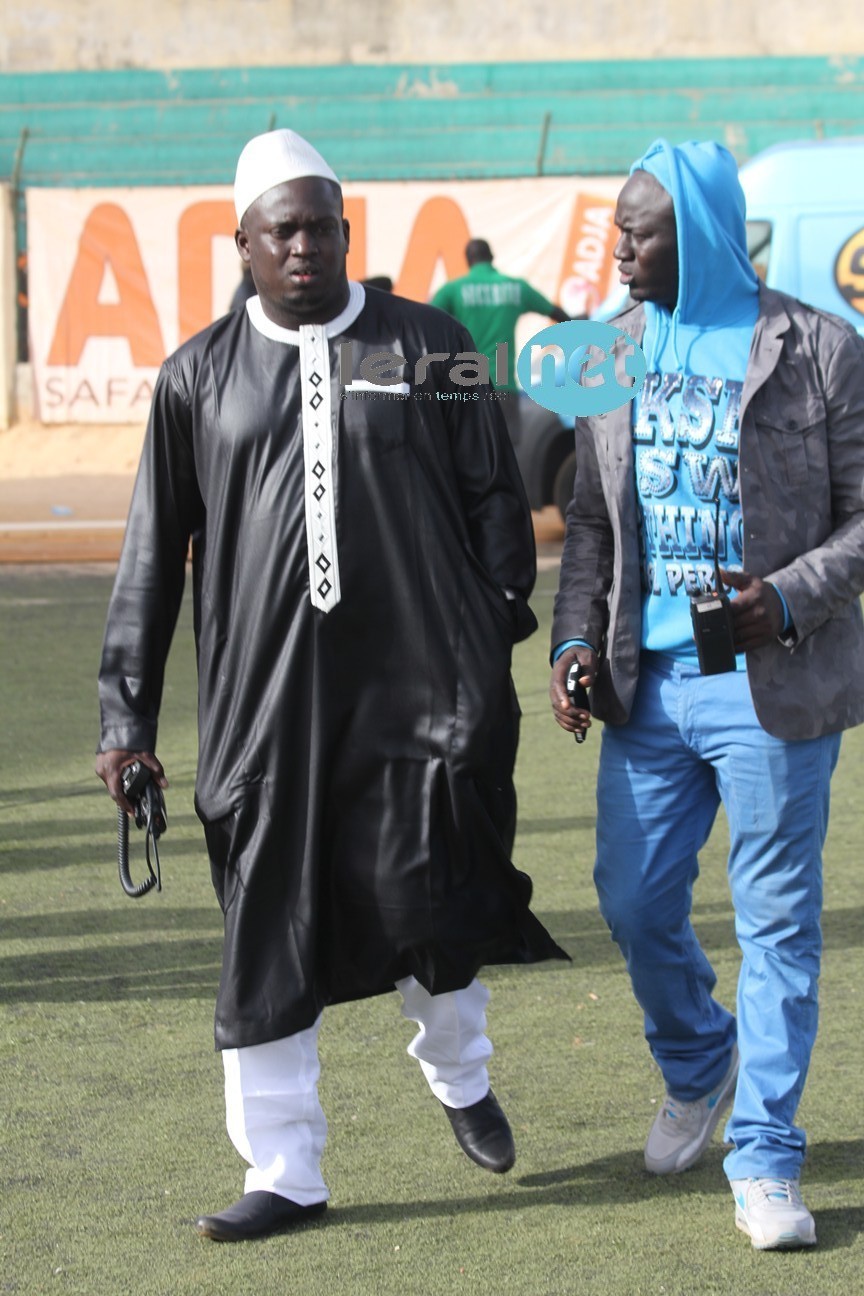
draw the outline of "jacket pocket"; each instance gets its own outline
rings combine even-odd
[[[404,447],[407,439],[406,425],[413,403],[408,384],[402,383],[386,387],[356,382],[346,389],[341,404],[343,423],[343,436],[348,447],[361,454],[377,454]]]
[[[196,809],[203,826],[210,864],[212,882],[223,914],[228,912],[237,897],[245,888],[245,880],[262,852],[262,842],[266,837],[270,820],[269,807],[264,784],[247,788],[233,809],[216,817],[208,817],[196,801]]]
[[[790,403],[783,409],[768,404],[754,411],[757,433],[768,467],[779,473],[781,480],[790,487],[799,489],[821,480],[827,472],[827,431],[824,405],[815,397],[799,403]]]

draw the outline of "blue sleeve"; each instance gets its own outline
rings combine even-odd
[[[562,656],[564,652],[573,647],[580,646],[584,646],[596,653],[595,647],[583,639],[573,639],[562,642],[553,649],[552,656],[553,665]]]
[[[772,585],[779,597],[782,605],[784,616],[784,621],[781,634],[787,634],[793,625],[792,618],[786,600],[778,586],[772,582],[768,582]]]

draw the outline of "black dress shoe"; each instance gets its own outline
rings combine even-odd
[[[321,1214],[326,1209],[326,1200],[305,1207],[270,1191],[253,1191],[246,1194],[222,1213],[197,1218],[195,1224],[199,1235],[218,1241],[242,1241],[271,1235],[307,1221]]]
[[[506,1117],[490,1088],[485,1098],[466,1108],[458,1109],[443,1105],[459,1145],[468,1156],[482,1167],[496,1173],[503,1173],[511,1169],[515,1161],[515,1148],[512,1133]]]

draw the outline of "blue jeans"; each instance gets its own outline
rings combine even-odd
[[[725,1139],[735,1145],[723,1164],[729,1178],[764,1177],[799,1178],[806,1136],[794,1123],[817,1030],[817,987],[821,956],[822,848],[828,824],[830,779],[839,753],[839,734],[791,743],[773,738],[758,724],[744,671],[705,678],[693,667],[655,654],[643,654],[635,705],[627,725],[604,727],[599,768],[596,881],[601,911],[626,960],[636,997],[644,1012],[646,1037],[671,1095],[690,1102],[713,1090],[727,1071],[737,1032],[741,1071]],[[712,997],[716,977],[690,925],[692,890],[698,871],[698,852],[707,840],[721,799],[728,819],[731,843],[728,871],[742,961],[735,1017]]]

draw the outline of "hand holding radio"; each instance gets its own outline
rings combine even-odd
[[[126,814],[134,817],[135,811],[134,804],[126,797],[123,785],[123,771],[134,761],[138,761],[149,769],[159,787],[165,789],[169,785],[161,763],[152,752],[111,749],[99,753],[96,760],[95,771],[105,784],[111,797]]]
[[[577,660],[570,667],[568,671],[565,686],[568,698],[572,706],[578,710],[590,711],[590,704],[587,690],[580,681],[585,669]],[[574,730],[575,741],[580,744],[584,742],[586,734],[584,728]]]
[[[560,727],[573,734],[577,742],[583,742],[587,728],[591,726],[590,706],[587,690],[593,683],[597,673],[597,655],[592,649],[585,647],[567,649],[555,663],[550,684],[550,698],[555,718]],[[587,679],[587,686],[581,682]],[[577,712],[588,713],[581,716]]]
[[[731,612],[736,652],[744,652],[767,645],[783,633],[785,616],[782,601],[774,585],[747,572],[726,570],[721,568],[719,574],[724,583],[736,590],[736,596],[731,602]]]
[[[154,887],[161,892],[161,873],[159,859],[158,840],[167,828],[167,817],[163,795],[148,766],[138,760],[122,769],[122,785],[124,794],[133,806],[136,826],[145,830],[146,858],[149,876],[139,885],[133,883],[129,868],[129,818],[118,805],[118,865],[121,884],[127,895],[137,899],[145,895]],[[151,861],[151,844],[156,868]]]
[[[167,817],[162,789],[168,786],[163,767],[153,753],[111,749],[97,755],[96,772],[117,804],[118,865],[121,884],[126,894],[133,898],[140,898],[154,888],[161,892],[161,873],[159,859],[158,840],[167,828]],[[137,827],[144,830],[148,876],[138,886],[133,882],[129,867],[129,817],[133,817]],[[151,863],[151,846],[154,858]]]

